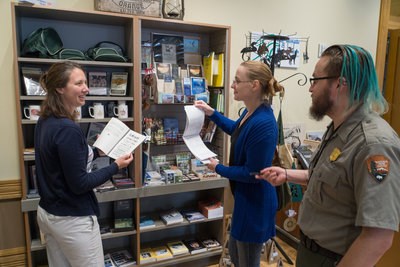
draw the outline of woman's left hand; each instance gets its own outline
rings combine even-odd
[[[219,161],[214,158],[210,158],[209,161],[210,159],[210,163],[206,164],[206,165],[208,168],[209,169],[214,172],[215,172],[216,165],[220,164],[219,163]]]

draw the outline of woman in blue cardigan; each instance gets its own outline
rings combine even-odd
[[[256,179],[254,174],[271,165],[277,143],[278,132],[275,118],[271,107],[268,103],[268,99],[276,93],[283,91],[283,87],[276,81],[267,65],[257,61],[242,62],[236,72],[235,78],[231,86],[233,90],[235,100],[244,102],[246,109],[238,120],[232,120],[217,112],[203,101],[196,101],[195,106],[199,108],[225,132],[231,136],[231,142],[229,162],[229,166],[225,166],[212,158],[207,167],[230,180],[235,201],[229,243],[229,250],[232,261],[236,267],[259,267],[260,263],[262,244],[275,235],[275,216],[277,208],[277,198],[275,188],[265,181]]]

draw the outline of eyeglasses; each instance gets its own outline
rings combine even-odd
[[[337,76],[327,76],[323,77],[319,77],[309,78],[309,79],[311,86],[313,86],[315,82],[315,81],[327,79],[334,79],[339,77]]]
[[[244,81],[233,80],[232,83],[232,84],[236,84],[236,85],[241,83],[248,82],[252,82],[252,80],[248,80]]]

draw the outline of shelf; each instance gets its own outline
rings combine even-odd
[[[79,123],[83,123],[100,122],[108,122],[111,118],[96,119],[90,118],[83,118],[79,120],[76,121]],[[37,122],[36,120],[22,119],[21,123],[24,124],[36,124]],[[120,120],[124,122],[133,122],[134,120],[134,118],[130,117],[131,118],[119,119]]]
[[[136,230],[132,230],[132,231],[113,232],[108,233],[104,234],[101,235],[102,240],[113,238],[128,236],[129,236],[137,234]]]
[[[203,190],[228,187],[229,183],[228,179],[222,178],[216,178],[212,179],[204,179],[200,181],[183,183],[177,184],[171,184],[159,186],[149,186],[141,188],[140,197],[149,197],[163,195],[179,193],[183,192],[187,192]]]
[[[143,264],[143,266],[147,265],[152,267],[167,266],[175,266],[175,265],[187,262],[198,260],[205,258],[208,258],[216,256],[220,256],[222,253],[222,249],[217,249],[219,250],[214,250],[201,253],[195,254],[194,255],[176,256],[171,259],[159,261],[148,264]]]
[[[113,201],[128,199],[134,199],[138,197],[140,189],[138,188],[130,188],[128,189],[119,189],[110,191],[102,192],[95,192],[96,196],[99,203]],[[39,203],[40,198],[35,198],[31,199],[23,199],[21,202],[21,208],[22,212],[36,211]]]
[[[229,183],[228,180],[224,178],[215,178],[213,179],[205,179],[201,181],[183,183],[177,184],[173,184],[158,186],[152,186],[137,188],[121,189],[108,191],[99,193],[100,192],[96,192],[96,196],[99,202],[107,202],[128,199],[135,199],[139,197],[147,197],[170,194],[203,190],[228,187]],[[40,198],[35,198],[33,199],[25,199],[21,201],[21,206],[22,212],[36,211]]]
[[[86,98],[87,101],[115,101],[122,100],[129,101],[133,101],[133,98],[130,96],[103,96],[87,95]],[[44,100],[46,96],[22,96],[21,95],[20,100],[29,100],[34,101],[32,100],[42,101]]]
[[[145,233],[162,230],[170,229],[174,228],[181,227],[203,223],[211,222],[212,221],[223,220],[223,217],[219,217],[221,218],[206,219],[199,221],[193,222],[191,223],[185,219],[184,220],[183,222],[169,225],[167,225],[160,219],[154,220],[155,226],[150,228],[140,229],[141,234],[142,233]]]
[[[131,62],[119,62],[99,61],[95,61],[75,60],[71,60],[81,65],[82,66],[88,66],[109,67],[133,67],[133,63]],[[23,63],[45,64],[52,64],[65,61],[64,59],[39,58],[19,57],[18,58],[18,62]]]

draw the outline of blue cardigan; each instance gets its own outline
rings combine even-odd
[[[275,148],[276,149],[278,133],[276,121],[271,106],[263,104],[259,106],[241,127],[243,127],[237,139],[234,149],[234,162],[230,162],[230,166],[225,166],[219,163],[216,167],[216,172],[222,176],[235,181],[234,198],[235,202],[231,228],[231,235],[236,239],[243,242],[247,242],[262,243],[275,235],[275,216],[277,208],[277,198],[275,188],[267,182],[263,180],[258,180],[251,176],[249,172],[257,172],[266,167],[271,166]],[[231,135],[239,124],[247,112],[247,109],[238,120],[234,121],[225,117],[216,111],[209,117],[226,133]]]
[[[105,182],[118,172],[118,167],[116,163],[109,164],[109,166],[93,172],[87,173],[88,153],[88,146],[84,135],[79,125],[67,118],[60,118],[50,117],[46,119],[40,118],[35,129],[35,156],[38,185],[40,200],[39,205],[48,212],[54,215],[61,216],[76,216],[99,215],[99,207],[93,189]]]

